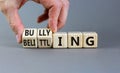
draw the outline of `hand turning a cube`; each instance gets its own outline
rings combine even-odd
[[[57,32],[57,30],[61,29],[64,25],[66,21],[69,7],[69,0],[32,0],[33,1],[39,4],[42,4],[44,6],[45,10],[43,14],[38,17],[37,22],[39,23],[47,19],[48,19],[48,26],[52,31],[53,32]],[[22,22],[18,13],[18,10],[27,2],[31,0],[28,0],[0,0],[0,9],[6,17],[7,18],[12,29],[15,33],[16,37],[18,43],[22,43],[22,34],[24,30],[24,26]]]
[[[68,13],[69,7],[69,0],[32,0],[33,1],[44,6],[45,10],[43,14],[38,17],[37,22],[39,23],[43,21],[48,19],[48,28],[42,28],[38,29],[32,28],[27,28],[25,29],[23,24],[18,13],[18,10],[27,2],[31,0],[1,0],[0,1],[0,9],[6,17],[7,18],[12,29],[15,33],[16,37],[18,43],[22,43],[24,48],[51,48],[49,47],[58,48],[91,48],[96,48],[97,46],[97,42],[98,38],[97,33],[93,32],[67,32],[56,32],[63,27],[66,21]]]

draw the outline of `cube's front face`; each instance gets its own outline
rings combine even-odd
[[[54,33],[53,36],[53,48],[67,48],[67,33],[63,32],[64,33]]]
[[[98,41],[98,37],[97,33],[83,33],[83,38],[84,36],[83,41],[83,47],[88,48],[96,48],[97,46]]]
[[[47,37],[45,38],[38,38],[38,48],[51,48],[52,46],[52,39]]]
[[[22,40],[22,44],[24,48],[37,48],[37,29],[32,29],[34,28],[30,29],[25,29],[23,33]]]
[[[46,28],[34,29],[36,28],[28,28],[24,29],[24,31],[22,37],[22,44],[24,48],[53,48],[51,47],[56,48],[97,48],[98,44],[98,34],[95,32],[67,32],[69,33],[64,32],[60,32],[52,33],[52,31],[50,29]]]
[[[38,40],[37,38],[38,42],[38,48],[50,48],[52,45],[52,31],[51,30],[46,28],[47,29],[38,29],[38,34],[37,32],[38,38],[37,36]]]
[[[68,48],[82,48],[82,39],[83,41],[82,37],[82,33],[80,32],[68,32]]]

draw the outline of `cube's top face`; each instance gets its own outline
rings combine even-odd
[[[39,30],[38,28],[37,36],[38,34],[38,38],[41,37],[52,37],[52,31],[50,29],[46,28],[40,28]]]
[[[23,37],[37,37],[37,29],[33,28],[25,28],[23,33]]]
[[[61,36],[66,35],[67,37],[67,32],[57,32],[52,35],[55,35]]]
[[[89,37],[89,35],[91,36],[95,36],[99,35],[95,32],[83,32],[84,35],[88,35]]]
[[[82,32],[68,32],[68,35],[82,35]]]

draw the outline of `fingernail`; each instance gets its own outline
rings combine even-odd
[[[57,28],[51,27],[53,28],[49,28],[51,29],[53,33],[57,32]]]
[[[52,27],[53,32],[57,32],[57,27],[55,26]]]
[[[57,28],[54,28],[53,31],[54,33],[57,32]]]
[[[16,37],[18,44],[19,42],[19,38],[17,34]]]
[[[57,32],[57,27],[52,25],[47,25],[47,29],[48,27],[51,31],[52,30],[53,33]]]

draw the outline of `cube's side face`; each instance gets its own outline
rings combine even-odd
[[[22,44],[24,48],[37,48],[37,29],[30,28],[32,29],[29,28],[28,30],[28,28],[24,30],[22,37]]]
[[[53,36],[53,48],[67,48],[67,33],[54,33]]]
[[[89,33],[83,33],[83,47],[86,48],[97,48],[98,46],[98,37],[97,33],[93,32],[94,33],[90,32],[91,33],[87,32]]]
[[[68,48],[82,48],[82,39],[83,41],[82,37],[82,33],[80,32],[68,32]]]
[[[52,31],[50,29],[44,28],[40,28],[42,29],[38,29],[38,34],[37,32],[38,38],[38,48],[51,48],[52,46]]]

